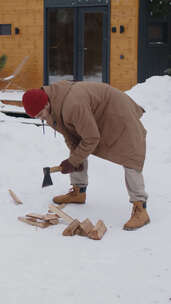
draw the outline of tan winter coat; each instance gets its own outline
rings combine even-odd
[[[67,145],[71,151],[69,160],[73,166],[78,166],[86,158],[91,154],[124,166],[129,168],[133,168],[141,171],[144,163],[146,146],[145,142],[146,132],[140,120],[144,110],[132,100],[129,96],[105,83],[87,82],[77,82],[62,81],[48,86],[42,87],[48,95],[51,106],[51,117],[47,123],[54,129],[63,134]]]

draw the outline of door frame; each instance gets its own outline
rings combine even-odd
[[[80,8],[84,9],[81,11],[102,11],[103,9],[104,14],[103,18],[107,17],[106,18],[106,23],[104,23],[104,25],[103,32],[105,29],[106,33],[106,37],[104,38],[108,41],[104,41],[103,45],[103,56],[102,67],[104,68],[103,72],[102,81],[108,83],[109,83],[110,79],[109,77],[110,75],[110,0],[75,0],[44,0],[44,65],[43,69],[44,73],[44,85],[48,85],[48,65],[47,54],[48,50],[47,45],[48,41],[47,32],[47,12],[49,8]],[[76,65],[77,64],[78,64],[76,56],[76,52],[74,49],[74,70]],[[74,29],[74,35],[78,36],[77,33],[78,33],[76,27]],[[75,76],[79,78],[79,75],[77,75],[75,69],[74,71],[73,70]],[[79,18],[78,13],[75,14],[75,18]],[[81,66],[83,66],[83,55],[82,58]],[[80,37],[78,37],[76,42],[78,45],[78,39],[79,41]],[[105,45],[107,46],[105,48],[104,45]]]

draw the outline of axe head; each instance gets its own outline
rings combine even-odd
[[[48,186],[53,185],[52,180],[50,174],[50,167],[46,167],[44,168],[43,169],[44,177],[42,185],[42,187],[44,187]]]

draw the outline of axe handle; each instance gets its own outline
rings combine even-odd
[[[62,170],[62,167],[60,166],[54,166],[56,167],[51,167],[50,169],[50,173],[57,172]]]

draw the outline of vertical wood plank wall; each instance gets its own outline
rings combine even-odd
[[[115,87],[119,88],[121,90],[126,90],[130,88],[137,83],[138,52],[138,24],[139,0],[111,0],[111,34],[110,63],[110,84]],[[120,25],[123,25],[125,29],[124,33],[120,34]],[[117,29],[117,33],[112,33],[112,28],[114,25]],[[123,54],[124,58],[120,59]]]
[[[23,68],[20,75],[16,81],[16,84],[24,88],[35,88],[43,84],[43,79],[43,31],[44,31],[43,20],[44,16],[43,11],[43,0],[0,0],[0,24],[12,24],[12,35],[4,36],[0,35],[0,55],[5,54],[8,56],[7,63],[4,69],[1,71],[0,76],[1,77],[9,76],[13,72],[23,59],[25,56],[29,55],[29,58],[26,64]],[[15,27],[19,28],[20,32],[17,36],[15,33]],[[0,84],[0,88],[2,88],[2,84]]]

